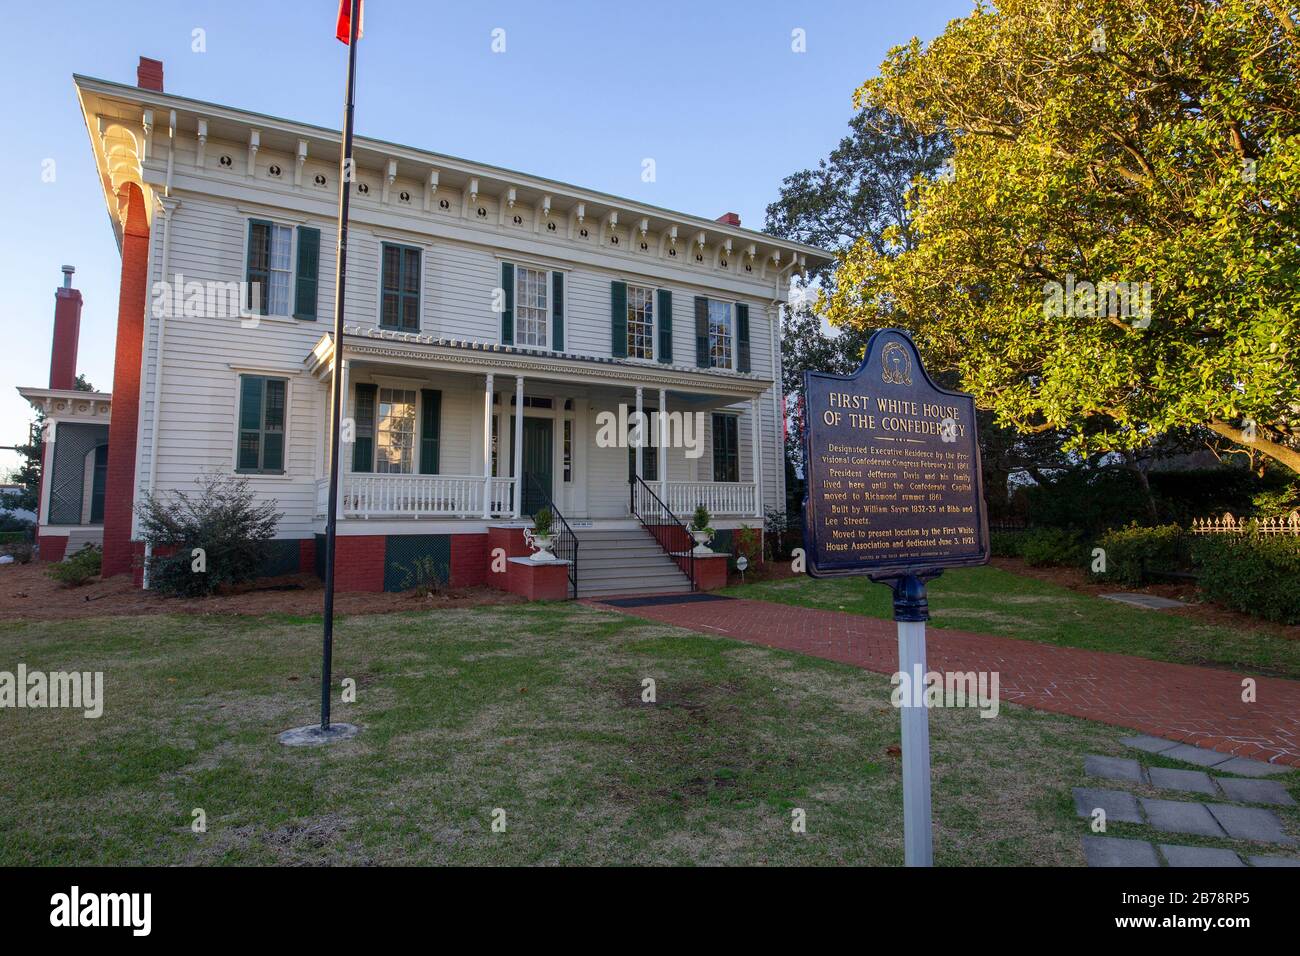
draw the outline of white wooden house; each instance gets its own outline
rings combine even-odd
[[[74,78],[112,223],[124,253],[105,514],[105,567],[111,572],[140,562],[130,504],[146,492],[190,487],[205,469],[245,474],[258,493],[279,502],[280,564],[311,567],[326,518],[329,388],[340,375],[346,400],[339,523],[338,586],[362,590],[400,586],[397,569],[417,556],[432,555],[455,585],[487,581],[490,528],[519,526],[548,501],[588,549],[579,560],[579,592],[675,590],[687,583],[631,508],[634,487],[643,497],[639,513],[659,499],[679,518],[708,507],[721,545],[741,525],[762,528],[764,509],[784,507],[783,397],[780,388],[779,313],[793,273],[825,258],[825,252],[740,228],[738,217],[700,218],[488,165],[358,136],[352,197],[343,362],[336,362],[333,334],[339,135],[336,131],[164,93],[160,65],[142,60],[138,87],[79,76]],[[641,448],[601,439],[602,413],[633,415],[658,411]],[[702,423],[699,446],[681,447],[681,422]]]

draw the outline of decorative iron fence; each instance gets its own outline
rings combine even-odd
[[[1243,535],[1249,533],[1260,535],[1279,535],[1300,536],[1300,512],[1294,511],[1288,516],[1259,519],[1235,518],[1229,512],[1218,518],[1194,519],[1190,531],[1194,534],[1232,534]]]

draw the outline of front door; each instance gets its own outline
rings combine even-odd
[[[522,512],[529,517],[546,505],[546,499],[539,490],[538,486],[550,497],[553,493],[553,421],[548,418],[524,417],[522,463],[524,475]]]

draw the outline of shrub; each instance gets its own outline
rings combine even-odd
[[[707,508],[702,503],[695,509],[690,527],[691,530],[712,532],[710,525],[711,516]]]
[[[152,549],[147,565],[151,589],[174,596],[199,596],[213,593],[223,586],[255,579],[268,555],[268,543],[274,536],[279,517],[275,500],[256,505],[246,479],[210,473],[195,479],[201,491],[195,496],[177,490],[166,501],[147,494],[140,508],[141,537]]]
[[[1021,555],[1027,564],[1033,567],[1062,566],[1076,566],[1082,564],[1085,553],[1076,532],[1055,528],[1039,528],[1026,532],[1021,543]]]
[[[1096,578],[1113,581],[1130,586],[1138,586],[1148,582],[1152,572],[1181,570],[1187,567],[1190,557],[1187,536],[1178,525],[1167,525],[1151,528],[1133,525],[1109,532],[1099,538],[1098,545],[1104,552],[1104,572],[1091,571],[1092,561],[1089,562],[1090,572]]]
[[[534,524],[534,534],[541,536],[547,536],[551,534],[553,522],[553,516],[549,507],[543,506],[534,516],[533,520]]]
[[[783,509],[769,508],[765,510],[765,520],[764,524],[766,548],[772,560],[781,560],[789,557],[789,550],[787,546],[786,536],[790,528],[789,516]]]
[[[992,556],[1001,557],[1022,557],[1024,542],[1027,536],[1031,533],[1027,530],[1012,530],[1010,531],[991,531],[990,536],[990,548]]]
[[[743,525],[733,533],[733,553],[738,556],[743,555],[747,558],[750,568],[754,568],[762,558],[762,538],[759,530],[748,525]]]
[[[401,591],[414,591],[417,596],[426,597],[438,594],[442,591],[443,579],[440,565],[431,557],[425,556],[414,559],[409,565],[394,565],[398,570],[403,572]]]
[[[64,561],[52,564],[48,570],[50,576],[66,586],[74,587],[83,585],[100,574],[102,565],[102,550],[92,545],[88,544]]]
[[[1208,599],[1227,607],[1272,621],[1288,624],[1300,624],[1300,538],[1288,536],[1255,536],[1211,535],[1197,538],[1192,544],[1192,556],[1199,568],[1198,585]]]

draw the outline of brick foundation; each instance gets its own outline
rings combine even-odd
[[[452,534],[451,540],[450,586],[454,588],[480,586],[486,583],[489,572],[488,564],[490,559],[489,534]]]
[[[387,538],[383,535],[348,536],[340,535],[336,537],[335,564],[335,588],[337,592],[358,591],[380,592],[384,590]]]
[[[314,537],[300,540],[299,545],[299,573],[316,573],[316,542]]]
[[[38,537],[39,560],[47,562],[60,562],[65,557],[68,540],[68,536],[60,536],[42,535]]]
[[[507,561],[507,590],[530,600],[564,600],[569,599],[568,563],[563,561],[547,562],[535,562],[527,558],[513,558]]]
[[[719,554],[714,556],[697,556],[693,562],[695,586],[702,591],[707,591],[719,589],[726,586],[729,555]]]

